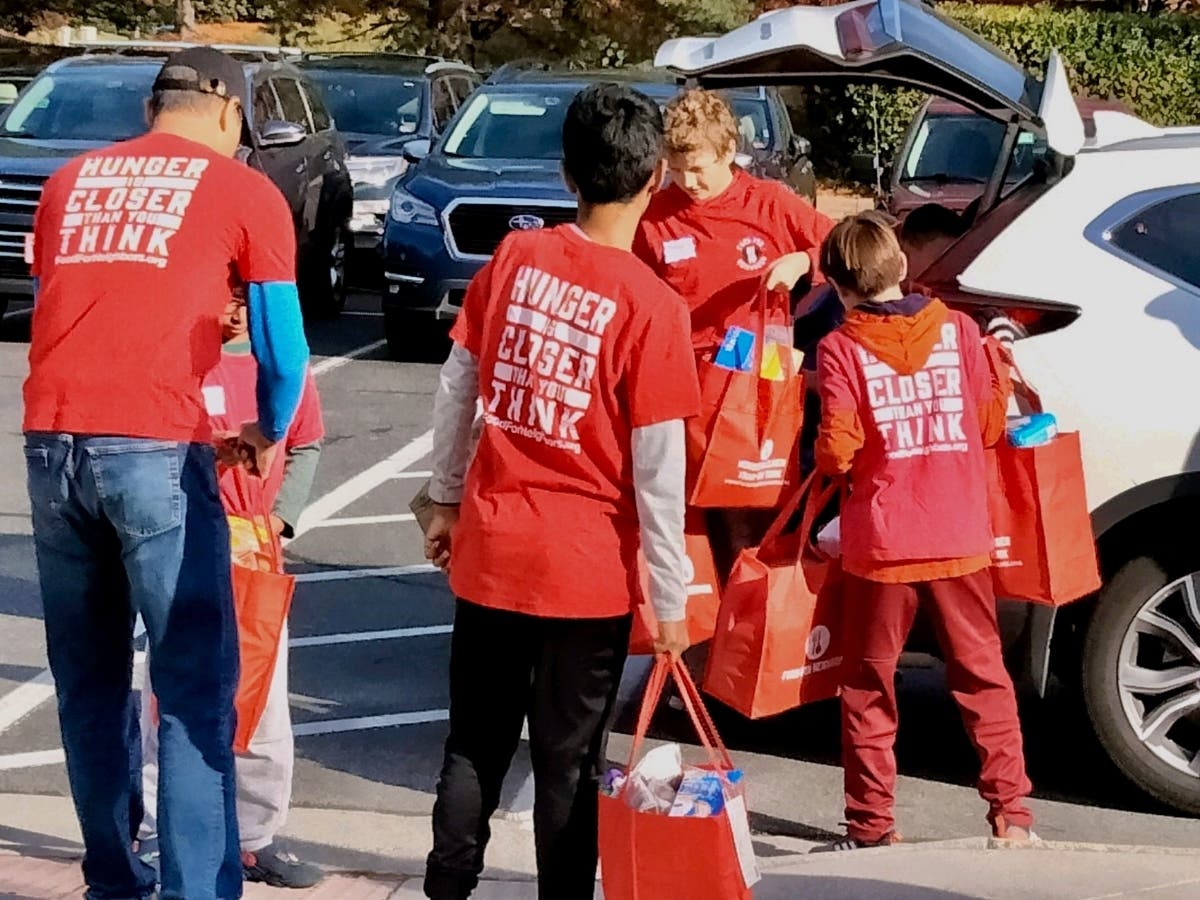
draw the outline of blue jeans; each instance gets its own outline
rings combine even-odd
[[[228,525],[219,498],[213,449],[207,446],[131,438],[32,433],[26,436],[25,450],[49,660],[56,685],[60,723],[72,793],[84,837],[86,900],[125,900],[152,896],[156,873],[131,852],[142,816],[139,714],[131,693],[134,619],[139,612],[146,625],[159,718],[161,896],[166,900],[232,900],[241,896],[242,876],[236,818],[232,742],[238,654],[231,581]]]

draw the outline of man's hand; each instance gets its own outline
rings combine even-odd
[[[242,465],[242,459],[239,449],[239,436],[237,432],[221,432],[214,434],[214,448],[216,452],[218,463],[227,467],[238,467]]]
[[[237,439],[238,451],[241,463],[250,472],[265,478],[273,466],[277,451],[277,443],[267,438],[262,432],[258,424],[254,422],[244,424]]]
[[[432,516],[425,535],[425,556],[439,569],[448,572],[451,553],[451,532],[459,517],[459,507],[434,502],[432,506]]]
[[[686,619],[674,622],[658,622],[659,634],[654,646],[655,652],[668,654],[677,661],[690,645],[690,639]]]
[[[783,256],[772,265],[766,277],[766,286],[769,291],[791,291],[803,276],[808,274],[811,269],[811,260],[807,253],[799,252]]]

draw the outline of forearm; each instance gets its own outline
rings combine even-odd
[[[439,504],[455,504],[461,502],[466,472],[472,453],[472,429],[479,391],[478,380],[478,360],[464,348],[455,343],[441,371],[434,403],[434,435],[432,457],[432,474],[429,490],[430,499]]]
[[[321,452],[320,441],[289,449],[285,461],[283,478],[278,495],[274,504],[273,512],[285,525],[283,537],[291,537],[294,531],[294,527],[308,502],[314,481]]]
[[[852,468],[855,457],[865,442],[865,435],[857,414],[850,410],[823,411],[823,417],[815,447],[815,463],[818,470],[825,475],[836,476],[848,473]]]
[[[659,622],[675,622],[685,619],[687,594],[686,559],[684,532],[685,483],[685,436],[683,420],[673,420],[634,429],[632,439],[633,470],[635,493],[643,551],[649,575],[649,600]]]
[[[247,301],[252,352],[258,365],[256,392],[258,405],[260,430],[268,439],[277,441],[283,438],[296,412],[303,390],[309,358],[309,352],[295,283],[272,282],[268,283],[252,283],[247,286]]]

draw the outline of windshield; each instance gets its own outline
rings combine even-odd
[[[990,180],[1002,147],[1006,125],[1001,122],[971,114],[927,116],[922,122],[902,170],[901,182],[930,181],[986,184]],[[1009,184],[1026,179],[1033,171],[1036,162],[1047,155],[1047,142],[1028,131],[1021,131],[1005,181]]]
[[[156,72],[156,67],[131,66],[106,68],[67,68],[39,77],[10,109],[4,121],[0,134],[40,139],[114,142],[131,138],[146,132],[145,101],[149,97]]]
[[[419,126],[422,102],[422,86],[419,81],[396,75],[331,70],[309,69],[309,75],[320,88],[338,129],[343,132],[390,136],[416,133]]]
[[[562,131],[566,110],[572,97],[572,93],[543,90],[537,93],[491,92],[477,92],[467,104],[445,140],[444,151],[449,155],[473,158],[504,158],[554,160],[562,158]]]

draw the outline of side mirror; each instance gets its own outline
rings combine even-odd
[[[431,140],[423,139],[419,139],[408,142],[404,144],[402,154],[405,159],[412,164],[417,164],[428,156],[432,148]]]
[[[791,140],[791,152],[794,157],[807,157],[811,156],[812,150],[811,142],[806,138],[794,134]]]
[[[275,148],[295,146],[303,142],[306,136],[305,128],[297,124],[283,121],[272,120],[263,123],[258,132],[258,145],[263,148]]]

